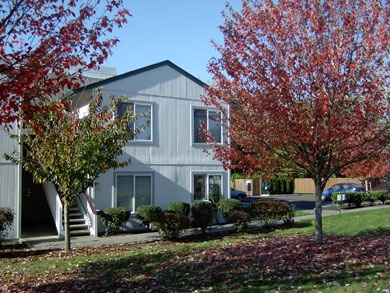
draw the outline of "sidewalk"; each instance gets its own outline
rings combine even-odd
[[[105,245],[114,245],[130,243],[137,243],[155,241],[160,239],[158,232],[146,232],[144,233],[133,233],[119,234],[111,236],[95,237],[88,236],[72,237],[71,240],[71,248],[85,247],[89,247]],[[64,246],[64,240],[57,237],[46,237],[48,238],[27,239],[23,242],[29,247],[34,250],[45,250],[62,249]],[[323,207],[322,216],[324,217],[334,215],[341,215],[345,213],[357,212],[383,208],[390,208],[390,205],[376,205],[378,206],[373,206],[356,209],[339,210],[332,208]],[[225,224],[227,225],[212,226],[210,231],[215,232],[233,230],[234,228],[232,224]],[[308,215],[293,218],[297,221],[315,218],[314,210],[304,210],[301,212],[306,212],[310,214]],[[260,225],[259,221],[252,221],[249,225],[249,227],[257,227]],[[200,233],[199,229],[191,229],[184,233]]]

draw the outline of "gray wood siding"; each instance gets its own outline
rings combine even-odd
[[[15,214],[15,217],[12,228],[10,229],[8,234],[5,238],[14,239],[18,238],[19,210],[19,195],[20,185],[19,181],[20,177],[19,171],[20,167],[8,161],[3,158],[3,154],[7,153],[11,155],[14,151],[18,151],[18,146],[17,142],[9,137],[9,134],[2,130],[0,130],[0,207],[8,207],[12,209]]]
[[[188,98],[195,95],[200,87],[200,86],[178,72],[169,66],[165,66],[122,79],[116,80],[108,84],[104,85],[104,91],[110,94],[119,95],[131,95],[136,94],[150,96],[166,97],[166,96],[182,98]]]
[[[220,163],[212,160],[212,156],[207,156],[203,151],[205,146],[192,146],[192,106],[204,107],[199,97],[205,93],[201,86],[174,70],[168,66],[155,69],[150,72],[145,72],[127,79],[115,81],[103,87],[106,95],[112,94],[116,96],[126,95],[130,101],[147,102],[153,105],[153,143],[130,142],[125,150],[129,154],[137,159],[140,163],[147,164],[168,164],[172,165],[189,164],[203,164],[220,165]]]
[[[111,95],[118,96],[126,95],[130,102],[152,104],[153,134],[153,140],[149,142],[143,142],[131,141],[124,149],[123,159],[130,156],[132,160],[131,164],[124,168],[113,170],[101,175],[97,181],[99,186],[94,191],[94,200],[97,209],[102,209],[116,205],[115,192],[115,176],[120,173],[147,174],[152,174],[152,204],[166,209],[169,203],[175,201],[182,201],[190,203],[194,200],[193,195],[193,173],[211,173],[221,175],[223,179],[222,186],[222,193],[227,197],[229,185],[230,173],[224,170],[222,165],[219,161],[213,160],[213,155],[208,155],[203,151],[207,145],[193,145],[192,141],[193,131],[193,107],[204,107],[200,97],[205,94],[203,86],[167,65],[133,75],[111,81],[103,86],[104,97]]]

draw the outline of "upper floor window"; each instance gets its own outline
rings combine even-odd
[[[212,134],[214,138],[217,143],[222,143],[222,127],[220,123],[221,117],[221,113],[219,112],[206,109],[199,109],[195,108],[193,115],[194,119],[193,126],[194,127],[193,132],[193,143],[205,143],[205,141],[201,134],[201,125],[204,123],[206,126],[208,131]]]
[[[138,141],[152,141],[152,127],[153,123],[152,118],[152,105],[148,104],[135,103],[127,102],[122,102],[118,104],[118,116],[122,116],[125,112],[128,106],[132,106],[134,111],[137,116],[144,113],[148,110],[148,114],[142,117],[138,117],[136,121],[132,122],[131,129],[134,130],[142,127],[145,123],[149,121],[149,125],[148,125],[140,132],[136,134],[133,140]]]

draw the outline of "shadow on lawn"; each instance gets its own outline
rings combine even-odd
[[[358,237],[371,236],[369,235],[373,236],[390,235],[390,226],[389,228],[385,227],[375,227],[377,228],[372,228],[364,230],[357,234],[355,235]]]
[[[189,243],[194,242],[201,242],[213,240],[223,239],[223,238],[231,236],[231,237],[238,236],[238,237],[246,234],[253,235],[268,234],[276,232],[274,231],[288,230],[292,228],[298,229],[313,226],[312,220],[302,220],[302,221],[285,224],[279,224],[267,227],[265,226],[248,228],[242,231],[238,232],[234,230],[228,230],[220,232],[215,232],[211,229],[207,230],[207,234],[200,234],[202,233],[190,235],[180,237],[177,241]]]
[[[336,287],[369,279],[389,287],[389,280],[383,277],[383,272],[390,270],[390,264],[382,261],[389,257],[390,227],[364,231],[357,236],[345,236],[325,235],[323,245],[315,245],[313,235],[296,234],[288,236],[270,237],[260,237],[276,230],[295,228],[305,228],[313,225],[313,220],[302,220],[289,225],[280,225],[273,228],[251,228],[240,234],[233,231],[185,237],[176,242],[166,241],[157,241],[135,250],[124,247],[110,247],[106,252],[112,256],[110,260],[99,261],[87,260],[79,265],[48,277],[45,284],[34,286],[35,291],[64,291],[68,292],[85,291],[154,292],[173,292],[210,291],[213,287],[217,292],[226,290],[250,292],[256,292],[268,290],[283,290],[287,292],[298,286],[306,289]],[[259,234],[259,239],[251,239],[244,237],[249,234]],[[217,240],[212,244],[204,246],[198,244],[211,240]],[[29,284],[25,282],[19,289],[30,289]],[[229,241],[228,236],[238,236],[235,240]],[[104,249],[96,253],[105,253]]]
[[[66,272],[71,280],[42,285],[33,289],[40,291],[75,291],[79,290],[90,291],[103,291],[158,292],[190,292],[195,290],[202,292],[213,288],[222,291],[226,290],[252,292],[276,289],[288,290],[298,286],[310,289],[315,285],[329,287],[353,283],[357,280],[372,279],[382,282],[380,273],[389,269],[389,264],[382,261],[388,257],[390,250],[387,244],[390,240],[390,236],[379,237],[370,235],[358,237],[327,235],[324,245],[315,245],[313,236],[293,235],[288,237],[264,238],[249,241],[244,239],[237,242],[216,243],[211,246],[189,246],[184,243],[173,243],[145,251],[115,254],[111,260],[88,262],[77,269]]]
[[[15,242],[11,242],[13,243],[1,244],[0,247],[0,259],[13,259],[13,258],[17,259],[21,258],[38,256],[45,255],[55,250],[33,250],[31,249],[23,243]]]

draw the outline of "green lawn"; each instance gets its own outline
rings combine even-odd
[[[223,235],[216,237],[184,239],[178,242],[160,241],[134,245],[122,245],[75,249],[70,257],[59,251],[36,252],[25,250],[13,251],[0,249],[0,292],[17,292],[21,291],[38,292],[201,292],[384,292],[390,288],[390,208],[384,208],[375,210],[354,212],[323,218],[324,244],[319,246],[314,243],[314,220],[296,222],[292,228],[280,227],[271,231],[259,230],[251,230],[246,233]]]
[[[365,210],[363,208],[355,210],[356,212],[342,212],[338,215],[327,217],[323,217],[323,231],[328,234],[357,236],[365,234],[376,234],[389,233],[390,229],[390,210],[386,208],[375,210]],[[288,235],[294,233],[315,233],[314,218],[309,220],[306,220],[296,223],[295,228],[287,230],[279,231],[279,233]],[[297,213],[296,216],[300,216]]]

